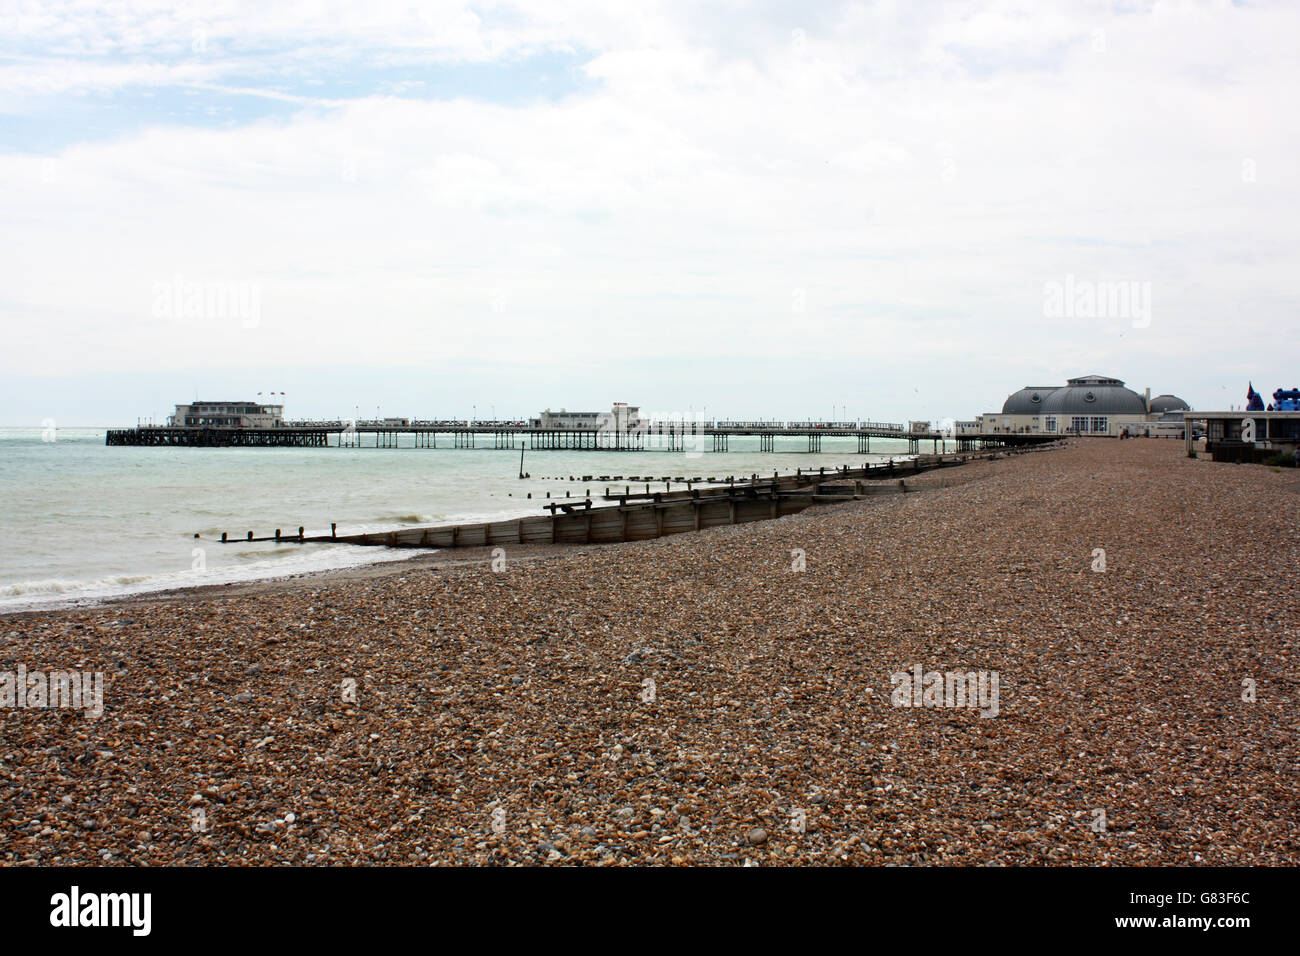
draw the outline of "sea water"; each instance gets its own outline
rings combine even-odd
[[[628,476],[724,478],[852,466],[907,455],[906,440],[872,440],[872,455],[858,453],[856,438],[822,437],[822,452],[808,454],[806,437],[777,438],[776,452],[759,452],[759,438],[731,438],[727,453],[702,450],[636,452],[525,450],[524,469],[532,477],[520,480],[520,450],[487,448],[453,449],[450,435],[438,436],[438,448],[417,448],[408,434],[397,448],[365,447],[375,436],[361,435],[362,447],[292,448],[106,447],[103,429],[0,429],[0,613],[92,602],[110,597],[182,587],[274,578],[409,557],[413,551],[330,544],[219,542],[222,531],[233,539],[282,533],[328,534],[331,521],[344,534],[542,514],[546,499],[583,498],[589,490],[596,506],[606,490],[646,490]],[[581,481],[583,475],[609,475],[611,480]],[[650,490],[665,490],[661,479]]]

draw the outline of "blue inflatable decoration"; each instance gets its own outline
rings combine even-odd
[[[1282,411],[1300,411],[1300,389],[1294,388],[1287,390],[1279,388],[1273,394],[1275,410]]]

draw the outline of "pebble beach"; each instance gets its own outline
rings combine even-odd
[[[7,865],[1215,865],[1300,864],[1296,787],[1300,540],[1295,533],[1300,471],[1186,458],[1182,441],[1093,439],[919,475],[912,493],[820,507],[775,520],[602,547],[507,549],[503,571],[486,554],[451,552],[374,569],[0,618],[0,669],[103,671],[103,716],[68,710],[0,708],[0,861]],[[1000,694],[995,715],[967,706],[898,706],[891,676],[914,670],[995,672]]]

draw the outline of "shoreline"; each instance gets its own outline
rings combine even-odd
[[[310,582],[322,579],[345,581],[364,580],[425,566],[489,560],[493,546],[477,547],[438,548],[431,554],[421,554],[402,559],[372,560],[359,564],[314,571],[293,571],[245,580],[176,586],[97,597],[68,597],[53,599],[47,607],[0,609],[0,619],[53,612],[140,603],[166,603],[192,596],[197,599],[207,596],[239,596],[274,592],[278,586],[293,587],[295,582]],[[508,545],[511,554],[530,560],[572,550],[595,547],[599,545],[517,543]],[[488,523],[515,519],[520,513],[518,508],[503,508],[498,516],[480,514],[468,519],[470,523]],[[923,478],[930,472],[923,472],[909,479],[914,487],[923,488],[927,486]],[[866,485],[891,484],[893,478],[865,480]],[[546,508],[540,505],[537,512],[529,511],[525,517],[539,516]],[[973,459],[955,468],[966,468],[982,459]],[[227,543],[209,539],[201,539],[204,545]],[[726,487],[720,483],[705,484],[706,489]],[[910,461],[913,456],[898,456],[898,461]],[[464,522],[451,521],[438,526],[442,527]],[[1040,446],[1039,451],[1049,450],[1054,446]],[[230,545],[239,545],[239,539],[232,539]],[[416,526],[398,529],[411,532]],[[996,457],[1004,457],[1007,451],[1003,450]],[[312,540],[311,544],[329,543]]]
[[[484,563],[490,561],[491,547],[474,548],[441,549],[433,553],[420,553],[401,559],[242,581],[194,585],[90,599],[85,603],[38,609],[0,610],[0,625],[10,619],[101,609],[120,608],[267,595],[327,584],[343,584],[402,575],[413,571],[443,566]],[[602,546],[528,545],[529,554],[511,555],[512,560],[532,560],[553,556],[552,552],[589,549]],[[512,551],[524,549],[520,546],[512,546]]]

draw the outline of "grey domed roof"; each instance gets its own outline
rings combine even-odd
[[[1100,376],[1086,376],[1069,380],[1067,387],[1057,389],[1042,402],[1042,413],[1060,415],[1146,415],[1145,399],[1137,393],[1124,387],[1121,380]]]
[[[1190,410],[1190,406],[1182,399],[1169,394],[1162,394],[1151,399],[1151,412],[1156,413],[1162,413],[1170,411],[1183,411]]]
[[[1059,386],[1027,386],[1007,397],[1002,409],[1002,414],[1009,415],[1038,415],[1042,413],[1043,406],[1049,396],[1060,388]]]

